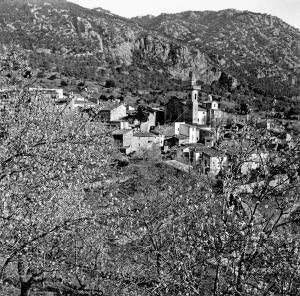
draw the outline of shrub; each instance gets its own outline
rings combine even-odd
[[[108,79],[110,80],[106,80],[105,87],[109,88],[113,88],[116,87],[116,82],[112,79]]]

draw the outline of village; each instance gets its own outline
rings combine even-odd
[[[226,112],[220,108],[220,102],[214,100],[211,94],[200,98],[199,93],[201,87],[197,85],[195,76],[191,71],[186,89],[186,98],[183,100],[172,98],[164,108],[158,107],[149,107],[145,110],[135,106],[131,106],[119,100],[93,103],[82,97],[73,98],[70,104],[71,110],[85,112],[93,115],[94,119],[106,125],[112,129],[112,135],[115,144],[124,155],[137,158],[147,151],[155,150],[162,158],[165,164],[179,171],[186,172],[196,171],[205,175],[217,176],[224,167],[229,164],[239,149],[247,150],[247,139],[238,139],[237,135],[243,135],[243,130],[247,129],[247,122],[249,115],[242,117],[236,117]],[[283,133],[284,129],[283,125],[271,119],[259,118],[254,121],[257,129],[264,129],[268,131],[267,136],[272,138],[273,146],[268,148],[264,147],[248,154],[249,159],[241,167],[240,174],[246,174],[260,166],[268,157],[272,153],[286,145],[292,145],[295,139],[292,132]]]
[[[192,71],[189,76],[185,99],[172,98],[164,107],[154,107],[140,108],[140,106],[132,106],[117,99],[93,102],[78,93],[65,96],[62,88],[51,89],[41,88],[29,88],[29,92],[34,96],[38,95],[51,100],[55,105],[62,106],[68,113],[79,112],[88,114],[92,119],[106,126],[110,129],[115,144],[129,162],[131,158],[140,159],[146,151],[155,151],[166,165],[178,171],[187,173],[196,172],[204,175],[217,176],[224,167],[228,166],[238,153],[242,151],[247,152],[247,158],[240,170],[239,174],[246,175],[258,168],[275,152],[295,143],[297,135],[292,132],[286,132],[283,125],[270,118],[256,118],[255,123],[257,130],[262,129],[266,130],[265,136],[272,139],[273,147],[262,147],[247,151],[249,139],[243,139],[243,131],[247,130],[247,120],[249,120],[249,114],[242,117],[229,114],[220,108],[220,102],[213,99],[212,95],[199,96],[200,88]],[[15,92],[11,90],[3,89],[0,93],[1,110],[9,109],[9,103]]]

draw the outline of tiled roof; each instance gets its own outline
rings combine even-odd
[[[111,134],[116,135],[122,135],[127,133],[133,130],[129,129],[121,129],[119,130],[113,131],[113,133]]]
[[[180,135],[175,135],[174,137],[180,140],[188,139],[190,137],[186,136],[179,134]]]
[[[217,150],[213,148],[208,148],[204,150],[203,153],[211,157],[226,156],[224,155],[226,154],[221,151]]]
[[[156,136],[152,133],[146,132],[138,132],[134,134],[134,137],[154,137]]]
[[[197,148],[207,148],[204,144],[200,143],[190,143],[188,144],[184,144],[184,146],[188,148],[188,147]]]
[[[101,107],[100,111],[110,111],[120,106],[121,105],[123,104],[116,102],[107,102]]]
[[[154,131],[164,135],[166,137],[170,137],[174,136],[174,126],[172,125],[163,125],[155,127]]]

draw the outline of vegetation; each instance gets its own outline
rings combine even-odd
[[[28,69],[23,57],[14,50],[0,54],[1,69],[6,73],[2,82],[17,91],[11,110],[1,113],[0,164],[0,279],[1,283],[0,294],[28,296],[47,292],[53,295],[73,296],[124,295],[211,295],[258,296],[263,295],[286,296],[297,295],[300,288],[299,218],[300,196],[299,188],[300,146],[298,142],[287,144],[281,149],[274,147],[272,136],[264,129],[258,130],[251,120],[244,130],[234,135],[237,140],[235,147],[219,147],[224,150],[235,149],[231,164],[223,169],[221,182],[196,174],[182,174],[166,168],[155,152],[142,154],[142,165],[131,165],[117,172],[112,158],[115,151],[108,132],[101,124],[94,122],[82,115],[73,115],[39,96],[34,96],[27,91],[32,79],[25,74]],[[261,158],[262,165],[253,171],[251,177],[240,172],[251,154],[266,148],[273,152],[266,158]],[[243,186],[250,183],[246,191]]]
[[[117,86],[135,93],[136,89],[169,90],[177,90],[182,89],[181,79],[187,78],[187,72],[193,69],[204,82],[211,86],[212,92],[222,95],[230,91],[235,99],[235,94],[265,98],[297,96],[299,87],[297,78],[298,48],[299,31],[276,18],[268,15],[230,10],[215,12],[187,12],[171,15],[166,14],[153,18],[146,17],[129,20],[101,10],[90,10],[66,1],[58,1],[50,0],[46,3],[37,0],[23,1],[0,1],[0,20],[2,24],[0,38],[1,44],[8,44],[12,39],[19,43],[30,54],[30,66],[40,72],[39,77],[44,80],[44,74],[55,72],[65,80],[78,79],[91,80],[102,85],[110,78],[115,80]],[[32,12],[35,4],[37,12]],[[257,29],[252,31],[253,23]]]
[[[85,197],[83,190],[98,182],[103,183],[108,179],[113,169],[110,161],[113,150],[107,132],[100,126],[94,125],[89,119],[76,115],[69,115],[62,109],[40,96],[35,96],[27,91],[30,80],[24,79],[22,74],[26,68],[20,55],[10,52],[1,55],[1,68],[10,71],[4,82],[17,92],[10,110],[1,113],[0,165],[0,196],[1,204],[0,227],[0,271],[1,289],[5,295],[12,294],[25,296],[38,289],[60,293],[73,294],[79,289],[91,292],[99,288],[77,287],[76,278],[80,282],[87,272],[82,266],[83,262],[93,263],[90,259],[91,248],[102,248],[97,242],[98,238],[94,234],[100,235],[103,230],[101,223],[95,218],[95,214]]]

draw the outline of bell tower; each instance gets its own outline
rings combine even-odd
[[[190,122],[197,124],[198,122],[198,91],[201,90],[201,87],[196,85],[196,78],[193,72],[190,72],[189,77],[189,90],[188,88],[189,93],[189,97],[188,102],[189,110],[190,114],[188,116]]]

